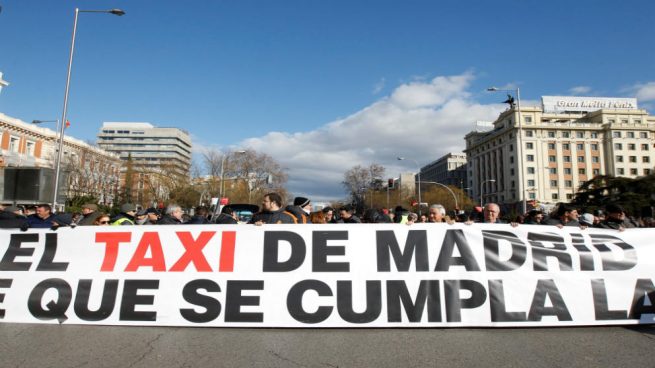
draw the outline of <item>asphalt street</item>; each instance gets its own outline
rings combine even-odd
[[[268,329],[128,327],[16,324],[4,324],[0,325],[0,367],[316,367],[521,367],[618,367],[624,366],[654,367],[652,353],[655,347],[655,326],[624,327],[459,329]]]

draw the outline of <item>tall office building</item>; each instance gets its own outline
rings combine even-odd
[[[520,116],[516,105],[501,113],[493,125],[493,130],[474,131],[465,136],[468,161],[468,187],[472,188],[473,197],[486,202],[499,202],[513,205],[519,210],[524,199],[528,201],[533,199],[546,203],[554,203],[571,200],[579,185],[597,175],[613,175],[633,178],[653,173],[655,162],[655,117],[649,115],[647,111],[637,107],[637,100],[630,98],[611,98],[544,96],[540,107],[521,107]]]
[[[190,173],[192,143],[188,133],[182,129],[167,127],[156,127],[149,123],[131,122],[104,122],[98,137],[98,146],[108,151],[117,153],[123,161],[127,161],[130,156],[134,166],[147,169],[171,171],[169,172],[187,176]]]
[[[467,166],[466,154],[462,153],[448,153],[440,158],[422,167],[420,173],[421,177],[421,181],[442,183],[440,184],[462,187],[468,184],[466,180]]]

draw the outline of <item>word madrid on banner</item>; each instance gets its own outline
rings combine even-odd
[[[62,228],[58,230],[0,231],[0,322],[164,326],[257,327],[447,327],[470,326],[555,326],[655,323],[655,231],[651,229],[630,229],[623,231],[540,226],[416,224],[410,226],[372,225],[278,225],[248,226],[230,225],[107,227]]]

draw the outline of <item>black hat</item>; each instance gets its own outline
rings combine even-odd
[[[608,213],[612,213],[625,212],[625,211],[622,206],[621,206],[617,204],[611,203],[606,206],[606,212]]]
[[[308,198],[302,197],[295,197],[294,202],[294,206],[304,207],[310,204],[310,200]]]

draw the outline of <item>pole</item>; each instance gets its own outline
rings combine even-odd
[[[519,179],[520,191],[522,198],[522,216],[527,212],[527,203],[526,190],[524,170],[523,144],[522,135],[522,125],[521,106],[520,89],[518,86],[516,90],[517,98],[518,126],[519,146],[520,146],[519,153]]]
[[[457,197],[453,191],[448,186],[441,183],[430,181],[426,181],[422,182],[425,183],[434,184],[442,187],[449,191],[449,192],[453,198],[455,204],[455,208],[458,209],[458,202]]]

